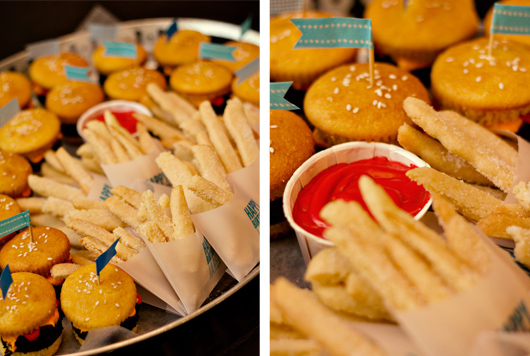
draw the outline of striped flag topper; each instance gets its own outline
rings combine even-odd
[[[112,41],[103,41],[102,43],[104,47],[104,51],[102,54],[103,57],[117,57],[124,58],[137,59],[137,47],[135,43],[122,42]]]
[[[530,35],[530,6],[502,5],[495,2],[493,11],[492,22],[490,29],[490,34]]]
[[[31,225],[29,209],[25,211],[11,217],[0,221],[0,237],[2,237]]]
[[[91,79],[90,79],[88,74],[91,68],[87,67],[80,67],[67,65],[63,65],[67,79],[72,81],[76,81],[91,82]]]
[[[5,300],[7,296],[8,291],[10,287],[13,282],[12,276],[10,271],[9,264],[7,264],[0,276],[0,288],[2,292],[2,298]]]
[[[15,97],[10,101],[6,104],[0,108],[0,128],[4,126],[6,124],[16,115],[20,112],[20,108],[17,97]]]
[[[302,19],[291,19],[294,25],[303,33],[293,48],[295,49],[308,48],[364,48],[373,49],[372,32],[371,19],[366,19],[339,17],[332,17],[328,18]]]
[[[228,46],[220,44],[210,43],[201,42],[199,49],[199,58],[203,59],[224,60],[222,61],[236,62],[233,52],[238,48],[235,46]]]
[[[300,108],[290,103],[283,98],[292,84],[292,82],[278,82],[276,83],[270,83],[270,110],[296,110]]]

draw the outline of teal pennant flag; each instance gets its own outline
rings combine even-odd
[[[91,80],[88,76],[88,72],[90,71],[90,67],[80,67],[65,65],[63,65],[66,74],[66,78],[69,80],[76,81],[91,82]]]
[[[250,30],[252,22],[252,17],[250,14],[240,26],[241,30],[241,33],[240,38],[249,30]]]
[[[31,226],[29,210],[25,211],[11,217],[0,221],[0,237],[7,235],[11,233],[19,230],[23,228]]]
[[[106,251],[99,255],[96,259],[96,273],[99,279],[100,273],[104,268],[116,254],[116,246],[121,237],[120,237],[112,243]]]
[[[203,59],[228,61],[231,62],[237,62],[233,54],[233,53],[237,47],[233,46],[227,46],[219,44],[201,42],[199,50],[199,57]]]
[[[171,38],[178,30],[177,20],[175,18],[173,21],[166,31],[166,43],[167,41],[168,43]]]
[[[530,6],[502,5],[496,2],[494,5],[492,20],[492,24],[490,28],[490,34],[530,35]]]
[[[276,83],[270,83],[270,110],[296,110],[300,108],[288,102],[284,97],[293,82],[278,82]]]
[[[105,49],[102,55],[104,57],[115,57],[137,59],[137,51],[136,44],[132,43],[123,42],[107,41],[103,41],[102,43]]]
[[[259,57],[256,58],[241,68],[234,72],[234,73],[237,78],[236,86],[237,85],[239,85],[255,73],[259,71]]]
[[[10,101],[6,104],[0,108],[0,128],[4,126],[6,124],[16,115],[20,112],[20,109],[17,97],[15,97]]]
[[[2,297],[5,301],[6,300],[7,294],[10,287],[13,282],[12,276],[10,271],[9,264],[7,264],[0,276],[0,288],[2,292]]]
[[[328,18],[302,19],[290,19],[294,24],[303,34],[293,48],[295,49],[308,48],[364,48],[373,49],[372,32],[371,20],[367,19],[336,17]]]

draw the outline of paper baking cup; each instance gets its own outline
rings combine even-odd
[[[287,220],[295,232],[306,264],[308,264],[312,257],[321,250],[334,245],[331,241],[316,236],[306,231],[295,222],[292,214],[292,210],[299,193],[317,174],[331,166],[341,163],[349,163],[361,160],[377,157],[387,157],[389,160],[399,162],[408,165],[412,164],[418,167],[430,167],[427,163],[412,153],[394,145],[377,142],[350,142],[333,146],[314,155],[301,165],[294,173],[288,182],[285,189],[283,199],[283,209]],[[432,202],[432,197],[419,212],[413,217],[417,220],[421,219],[428,210]]]
[[[110,101],[104,102],[94,106],[81,115],[81,116],[77,122],[76,126],[78,134],[86,141],[86,137],[84,135],[82,131],[86,127],[86,123],[91,120],[102,114],[107,110],[114,112],[125,112],[132,111],[147,115],[152,117],[153,115],[149,109],[145,106],[137,102],[124,100],[112,100]]]

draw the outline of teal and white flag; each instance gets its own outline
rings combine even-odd
[[[22,212],[11,217],[0,221],[0,237],[7,235],[11,233],[19,230],[23,228],[31,226],[29,210],[25,210],[27,211]]]
[[[490,29],[490,34],[530,35],[530,6],[502,5],[495,2],[492,17],[492,23]]]
[[[137,47],[135,43],[122,42],[108,41],[103,41],[102,43],[104,47],[104,51],[102,55],[104,57],[115,57],[137,59]]]
[[[290,103],[283,98],[292,84],[292,82],[278,82],[276,83],[270,83],[270,110],[296,110],[300,108]]]
[[[294,24],[303,34],[293,48],[295,49],[308,48],[364,48],[373,49],[372,32],[371,19],[366,19],[339,17],[332,17],[328,18],[300,19],[290,19]]]
[[[12,276],[10,271],[9,264],[7,264],[0,276],[0,288],[2,292],[2,299],[6,300],[7,298],[8,291],[10,287],[13,282]]]
[[[252,22],[252,17],[253,16],[249,15],[240,26],[241,30],[241,33],[240,38],[249,30],[250,30]]]
[[[88,67],[80,67],[67,65],[63,65],[64,71],[65,69],[66,78],[69,80],[76,81],[91,82],[91,80],[88,75],[89,70],[91,69]]]
[[[20,109],[17,96],[10,101],[6,104],[0,108],[0,128],[4,126],[6,124],[16,115],[20,112]]]
[[[199,50],[199,58],[212,60],[221,60],[225,61],[236,62],[236,60],[233,54],[237,47],[235,46],[227,46],[219,44],[201,42]]]

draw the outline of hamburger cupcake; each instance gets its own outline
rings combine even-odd
[[[517,42],[505,39],[493,41],[492,57],[488,57],[488,48],[489,40],[485,38],[480,38],[451,47],[440,55],[433,65],[431,73],[431,89],[435,103],[440,109],[454,110],[471,120],[491,128],[501,128],[516,132],[522,123],[521,116],[528,114],[530,110],[530,93],[527,89],[530,78],[530,46]]]
[[[61,136],[61,123],[57,116],[48,110],[40,109],[29,109],[21,111],[16,115],[6,124],[0,128],[0,151],[15,153],[23,156],[33,163],[37,163],[41,161],[45,151],[53,146]]]
[[[467,40],[475,36],[479,28],[479,19],[475,9],[474,0],[442,0],[438,1],[424,0],[409,1],[405,7],[404,0],[391,2],[384,0],[374,0],[367,5],[364,17],[372,20],[372,30],[373,40],[377,50],[392,57],[399,67],[409,71],[430,66],[438,54],[448,47],[462,41]]]
[[[233,79],[231,87],[233,95],[239,98],[242,102],[247,102],[259,108],[260,98],[260,73],[256,72],[244,81],[241,84],[237,85],[237,77]]]
[[[149,83],[154,83],[164,90],[167,88],[167,83],[163,75],[159,71],[148,69],[141,67],[136,67],[112,73],[107,79],[104,84],[104,91],[109,98],[115,100],[128,100],[138,102],[143,96],[147,94],[146,88]]]
[[[428,102],[429,95],[425,87],[416,77],[405,71],[389,64],[381,63],[374,63],[374,85],[370,87],[369,63],[344,65],[328,72],[316,80],[307,92],[304,101],[304,110],[309,121],[314,127],[314,136],[317,144],[324,147],[350,141],[371,141],[396,142],[398,129],[403,123],[412,123],[403,108],[403,100],[411,95]]]
[[[228,69],[233,73],[239,69],[243,67],[259,56],[259,52],[260,50],[259,46],[249,43],[237,41],[229,41],[223,44],[229,46],[235,46],[236,48],[233,53],[233,55],[236,61],[234,62],[218,60],[211,60],[214,62],[222,65]]]
[[[199,48],[201,42],[211,43],[210,37],[199,32],[191,30],[179,30],[167,41],[167,34],[162,34],[155,43],[153,50],[153,56],[165,74],[170,75],[175,68],[181,65],[195,62],[198,60]]]
[[[170,85],[173,90],[196,106],[205,101],[210,101],[229,93],[230,91],[233,74],[222,65],[206,61],[200,61],[183,65],[174,70],[170,78]]]
[[[98,284],[96,273],[96,264],[92,263],[81,267],[67,277],[63,285],[61,296],[61,307],[65,315],[72,323],[74,335],[81,345],[90,330],[108,326],[122,326],[132,331],[136,331],[139,318],[138,310],[141,300],[137,293],[134,281],[128,274],[118,267],[109,264],[101,271]]]
[[[292,175],[299,166],[315,153],[315,146],[310,129],[303,119],[290,111],[272,110],[270,112],[270,231],[270,238],[278,238],[290,230],[290,226],[283,213],[282,204],[282,199],[286,184]]]
[[[92,60],[95,67],[98,73],[103,76],[107,76],[114,72],[132,68],[136,67],[140,67],[144,65],[147,60],[147,53],[142,44],[136,43],[136,49],[137,57],[133,59],[134,58],[114,57],[108,56],[104,56],[105,48],[104,46],[100,46],[94,50],[92,56]]]
[[[495,34],[495,39],[499,40],[504,38],[518,42],[524,43],[530,46],[530,36],[526,35],[513,35],[499,34]],[[485,16],[483,21],[484,27],[484,34],[488,37],[490,34],[491,25],[493,12],[493,5],[488,11]],[[502,1],[496,1],[500,4],[505,5],[530,6],[530,0],[500,0]]]
[[[16,97],[21,109],[25,108],[30,104],[32,93],[31,84],[28,78],[21,73],[10,71],[0,72],[0,107],[2,107],[11,101],[12,99]]]
[[[13,198],[26,197],[30,195],[31,191],[28,184],[28,178],[33,172],[31,165],[25,158],[20,155],[8,152],[0,151],[0,194],[9,196]]]
[[[89,82],[75,81],[70,81],[56,86],[47,94],[45,104],[47,109],[58,117],[63,124],[75,124],[79,118],[84,112],[97,104],[103,102],[104,98],[103,90],[97,85]]]
[[[56,353],[62,341],[62,324],[55,292],[52,286],[46,279],[39,275],[26,272],[12,273],[13,281],[6,296],[2,296],[0,303],[0,352],[6,356],[37,355],[50,356]]]
[[[357,49],[353,48],[328,48],[306,49],[292,49],[302,34],[290,20],[294,18],[313,18],[332,17],[333,15],[326,13],[314,11],[305,11],[305,12],[286,14],[272,18],[270,22],[270,73],[271,81],[283,82],[286,81],[292,81],[292,88],[299,90],[304,90],[317,78],[326,71],[343,64],[353,61],[356,57]]]
[[[8,264],[12,272],[29,272],[41,275],[47,279],[53,286],[60,286],[62,281],[54,279],[51,275],[50,271],[53,266],[60,263],[68,263],[70,255],[70,245],[68,237],[60,230],[50,227],[32,227],[33,237],[32,241],[29,229],[27,229],[15,236],[4,245],[0,251],[0,268],[4,269]]]
[[[6,195],[0,194],[0,222],[11,217],[17,214],[21,213],[21,209],[16,200],[11,197]],[[15,235],[15,231],[13,233],[0,237],[0,249],[5,242]]]
[[[64,65],[80,67],[88,67],[89,65],[87,61],[77,54],[68,52],[60,53],[61,54],[40,57],[34,60],[29,67],[29,76],[32,80],[35,92],[39,96],[44,96],[55,86],[67,82],[66,74],[64,69]]]

